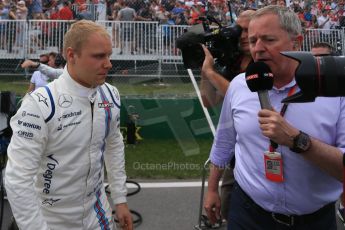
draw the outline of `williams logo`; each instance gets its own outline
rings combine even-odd
[[[67,108],[71,106],[73,102],[73,98],[69,95],[65,94],[63,94],[59,96],[59,98],[58,102],[59,106],[63,108]]]
[[[106,102],[102,102],[104,103],[98,103],[98,107],[101,108],[114,108],[114,104],[112,103]]]
[[[18,120],[18,125],[24,126],[25,127],[34,129],[41,130],[41,126],[31,123],[24,122],[20,120]]]

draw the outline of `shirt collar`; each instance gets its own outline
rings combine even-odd
[[[67,68],[67,64],[64,69],[63,75],[61,76],[65,82],[66,84],[65,86],[66,88],[71,94],[82,97],[88,97],[91,102],[94,102],[98,86],[94,88],[90,88],[83,86],[77,82],[72,78],[68,72]]]
[[[284,86],[278,89],[274,86],[273,85],[273,90],[278,91],[284,91],[289,89],[295,86],[296,84],[295,77],[291,82]]]

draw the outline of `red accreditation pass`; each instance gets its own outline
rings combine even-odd
[[[266,151],[264,154],[265,170],[265,174],[267,179],[274,182],[282,182],[284,181],[283,172],[283,160],[280,152],[274,152]]]

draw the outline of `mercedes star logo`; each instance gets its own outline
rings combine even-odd
[[[59,96],[59,98],[58,102],[59,106],[63,108],[67,108],[70,107],[73,101],[73,99],[70,95],[64,94],[63,94]]]

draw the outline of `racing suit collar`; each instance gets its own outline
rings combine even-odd
[[[99,86],[98,86],[94,88],[88,88],[83,86],[78,83],[72,78],[68,72],[67,68],[67,64],[64,69],[63,75],[61,77],[64,82],[65,80],[65,85],[67,90],[73,95],[75,95],[81,97],[88,97],[91,102],[94,102],[97,90]]]

